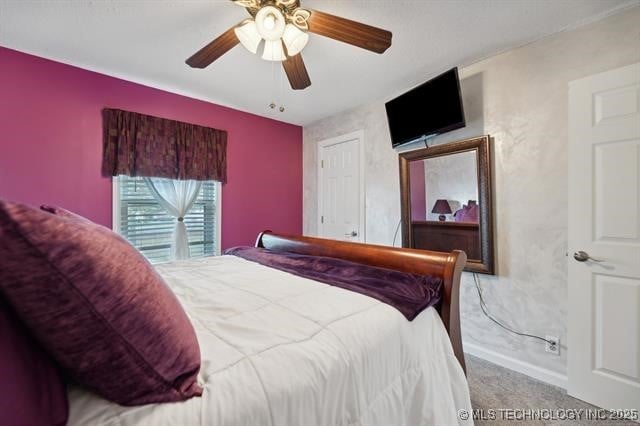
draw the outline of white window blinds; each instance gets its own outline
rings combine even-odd
[[[153,263],[165,262],[171,259],[172,234],[175,227],[175,221],[154,198],[143,178],[135,177],[119,176],[117,180],[116,189],[113,196],[118,196],[115,229]],[[217,219],[216,202],[218,184],[213,181],[204,181],[196,200],[184,219],[187,228],[190,256],[196,257],[216,254],[217,228],[216,223]]]

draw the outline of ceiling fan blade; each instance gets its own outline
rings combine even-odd
[[[223,55],[238,44],[239,41],[234,31],[235,27],[232,27],[210,43],[201,49],[188,59],[185,61],[188,65],[194,68],[205,68]]]
[[[288,58],[282,62],[285,72],[289,80],[292,89],[297,90],[301,90],[305,89],[311,85],[311,82],[301,54],[296,55]]]
[[[311,15],[307,22],[309,27],[310,32],[324,36],[368,50],[378,53],[383,53],[391,46],[392,36],[391,32],[375,27],[322,12],[312,10]]]

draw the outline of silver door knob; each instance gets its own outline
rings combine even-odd
[[[345,236],[351,237],[355,237],[359,234],[355,231],[350,232],[352,233],[346,233]]]
[[[602,260],[593,258],[586,252],[582,251],[577,251],[579,252],[575,252],[573,256],[576,261],[581,262],[585,262],[589,260],[596,262],[602,262]]]

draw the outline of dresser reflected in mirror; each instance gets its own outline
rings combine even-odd
[[[401,187],[403,246],[427,250],[446,252],[457,249],[466,252],[468,259],[465,270],[490,274],[494,273],[493,252],[491,175],[489,136],[444,144],[400,154],[400,179]]]

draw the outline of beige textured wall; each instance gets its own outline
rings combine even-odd
[[[547,354],[541,342],[513,335],[499,328],[482,316],[471,275],[464,274],[462,293],[463,341],[563,374],[566,374],[566,349],[567,287],[567,135],[568,81],[640,61],[640,8],[636,7],[592,24],[548,37],[536,42],[484,60],[460,70],[468,127],[436,138],[437,143],[485,134],[493,136],[497,277],[480,276],[488,303],[494,314],[517,328],[533,333],[560,336],[563,348],[561,357]],[[361,129],[365,130],[366,240],[371,243],[391,244],[400,215],[397,151],[392,150],[384,108],[384,99],[322,120],[304,128],[304,232],[310,236],[316,233],[317,196],[316,167],[316,142]]]

